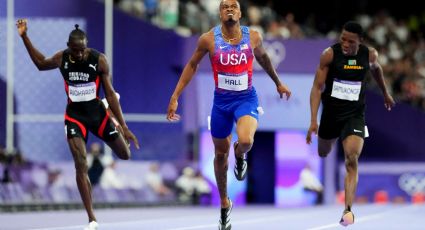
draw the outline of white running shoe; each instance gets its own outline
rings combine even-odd
[[[341,216],[340,224],[345,227],[349,225],[354,224],[354,215],[351,211],[345,210],[347,211],[344,211],[342,218]]]
[[[83,229],[85,230],[98,230],[98,228],[99,224],[95,221],[91,221],[88,225],[88,226]]]

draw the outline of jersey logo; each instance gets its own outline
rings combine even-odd
[[[112,135],[119,132],[117,130],[115,126],[115,130],[110,132],[109,131],[109,135]]]
[[[228,57],[223,57],[223,54],[224,53],[220,53],[220,63],[223,65],[235,65],[246,64],[248,63],[246,54],[244,53],[239,54],[235,53],[229,54],[224,54]]]
[[[220,49],[223,49],[227,47],[228,46],[219,46]]]
[[[65,62],[64,69],[68,69],[68,62]]]
[[[248,49],[248,45],[247,44],[243,44],[239,47],[241,47],[241,50],[244,50]]]
[[[97,64],[94,65],[90,64],[89,63],[89,67],[93,68],[94,70],[95,72],[96,70],[96,68]]]

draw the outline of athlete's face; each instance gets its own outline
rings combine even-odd
[[[76,38],[78,39],[74,39],[69,42],[68,43],[68,48],[70,49],[72,58],[73,58],[78,61],[82,61],[84,57],[84,52],[87,47],[87,39],[85,38]]]
[[[220,5],[220,18],[222,22],[227,23],[233,23],[237,22],[241,18],[241,14],[239,2],[236,0],[223,0]]]
[[[357,54],[358,49],[361,42],[361,39],[359,35],[355,33],[349,32],[345,30],[343,30],[340,36],[340,42],[343,54],[348,56],[352,56]]]

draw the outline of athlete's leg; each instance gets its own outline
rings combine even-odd
[[[105,119],[109,119],[106,124],[105,126],[105,130],[103,132],[103,136],[100,137],[105,141],[105,142],[120,159],[124,160],[128,160],[131,155],[131,153],[128,142],[124,139],[124,133],[121,126],[119,124],[117,120],[116,120],[112,111],[108,110],[108,114],[105,118]]]
[[[125,140],[121,131],[119,134],[117,138],[115,140],[107,142],[106,143],[120,159],[124,160],[128,160],[129,159],[131,155],[131,150],[130,152],[129,146]]]
[[[229,207],[230,203],[228,198],[227,189],[227,180],[228,160],[229,152],[231,141],[231,135],[227,136],[229,137],[223,138],[213,138],[213,142],[215,147],[214,170],[217,184],[220,196],[221,204],[221,208],[225,208]]]
[[[349,135],[344,139],[342,143],[345,155],[345,164],[347,172],[345,178],[345,209],[350,211],[355,196],[358,180],[358,159],[361,153],[364,143],[364,139],[358,136],[354,135]]]
[[[73,156],[76,170],[76,180],[79,191],[90,222],[96,220],[93,210],[92,203],[91,188],[91,184],[88,177],[88,169],[86,157],[86,150],[85,141],[80,137],[72,137],[68,139],[68,144]]]
[[[318,153],[320,157],[325,157],[329,154],[337,139],[338,138],[330,139],[324,139],[319,137],[318,140]]]
[[[255,131],[256,131],[258,124],[257,119],[249,115],[247,115],[240,117],[237,122],[236,131],[238,138],[238,143],[235,149],[235,156],[238,158],[243,158],[245,153],[247,153],[252,147],[254,140]]]

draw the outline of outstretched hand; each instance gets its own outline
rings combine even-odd
[[[178,102],[177,100],[172,98],[170,101],[167,111],[167,120],[172,122],[181,120],[180,119],[180,115],[175,113],[178,107]]]
[[[291,95],[291,92],[289,88],[284,84],[280,84],[277,86],[277,90],[280,96],[280,98],[283,98],[283,94],[287,95],[286,96],[286,98],[288,101]]]
[[[127,128],[123,128],[120,126],[118,127],[121,127],[123,132],[122,132],[124,136],[124,138],[129,145],[131,140],[134,144],[136,148],[136,149],[140,149],[139,142],[136,136]]]
[[[16,24],[18,31],[19,35],[22,36],[25,34],[26,34],[27,30],[27,19],[18,19],[16,23]]]
[[[389,111],[391,111],[392,107],[396,106],[395,105],[395,102],[391,95],[389,94],[385,94],[384,97],[384,104],[385,108]]]
[[[318,132],[318,126],[317,122],[312,122],[310,125],[308,132],[307,131],[306,142],[307,144],[311,144],[312,142],[312,136],[313,132],[316,136]]]

